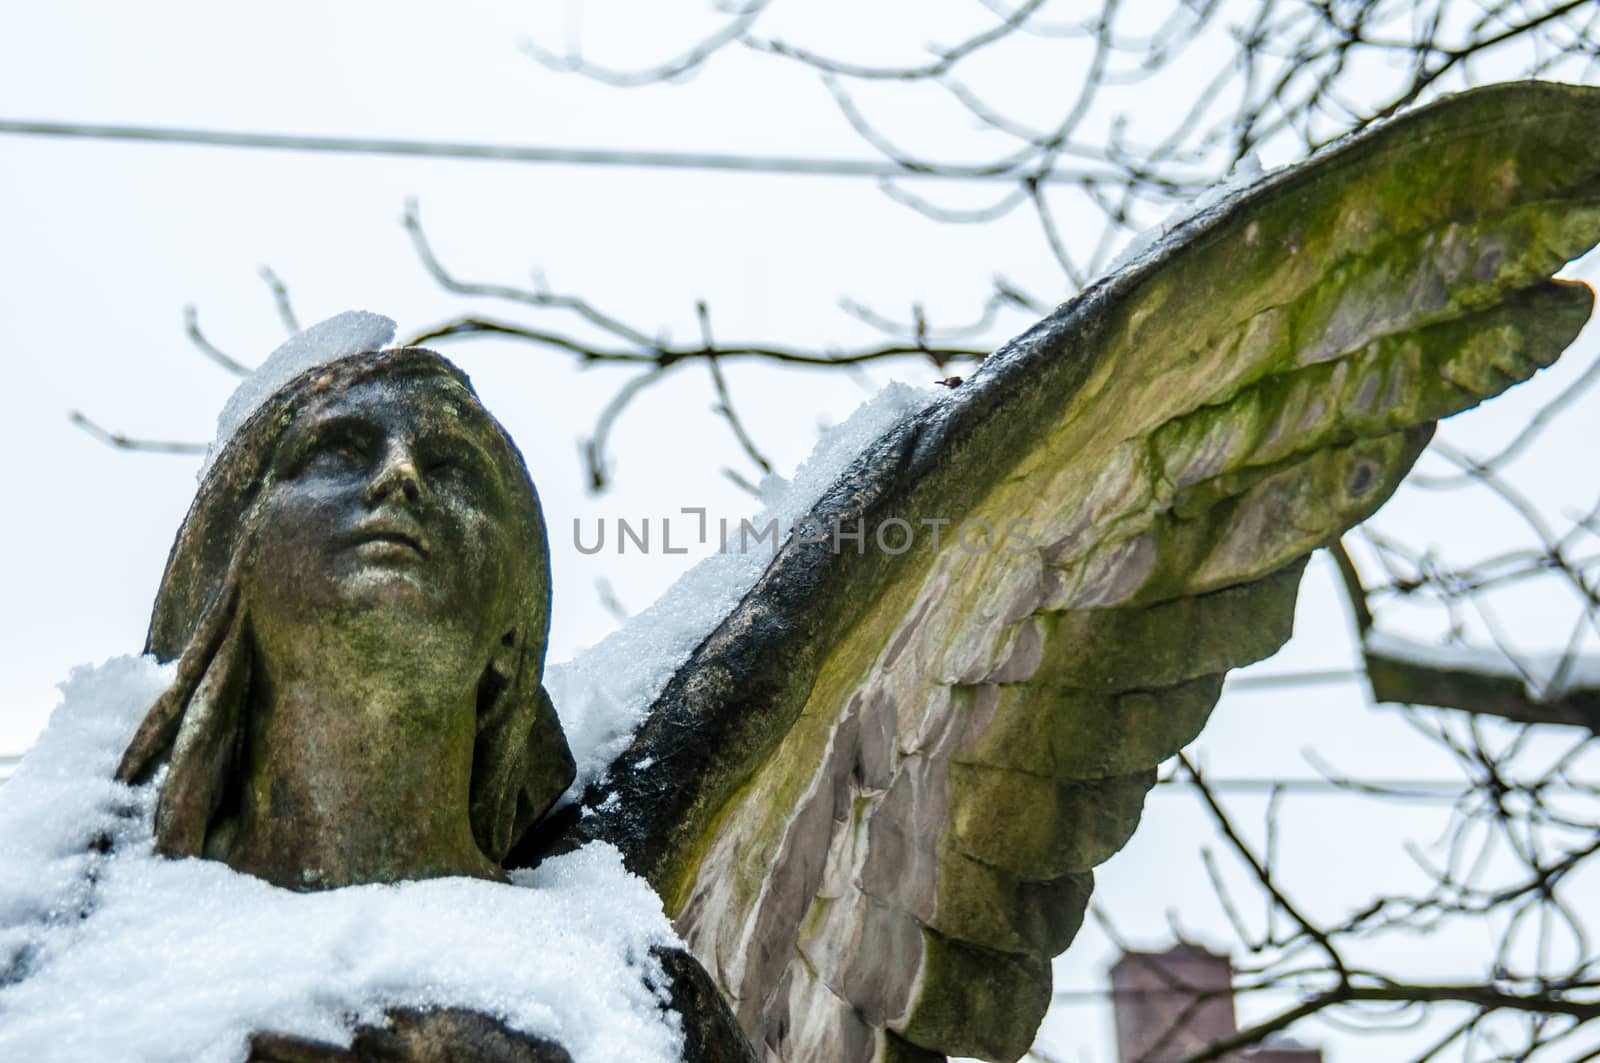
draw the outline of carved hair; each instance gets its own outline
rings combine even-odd
[[[208,471],[172,547],[153,610],[145,651],[164,661],[178,660],[176,680],[150,709],[123,756],[117,778],[128,783],[145,783],[163,763],[170,766],[157,802],[156,849],[170,856],[201,855],[236,795],[241,773],[252,654],[247,633],[249,604],[241,590],[241,571],[250,563],[257,511],[274,479],[278,452],[287,431],[307,409],[376,377],[439,379],[482,413],[504,444],[517,538],[527,547],[516,599],[519,645],[511,675],[486,672],[478,691],[478,717],[470,786],[470,821],[475,840],[488,858],[501,863],[510,849],[571,783],[575,766],[542,681],[550,608],[548,547],[538,497],[521,454],[499,424],[483,408],[465,375],[440,355],[416,347],[357,354],[305,372],[278,390],[243,424]]]

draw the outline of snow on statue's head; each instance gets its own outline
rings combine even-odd
[[[462,873],[494,878],[511,847],[563,792],[573,777],[573,761],[542,681],[550,608],[548,549],[539,501],[522,456],[456,367],[430,350],[401,348],[350,354],[299,372],[248,412],[219,443],[170,554],[154,608],[145,651],[178,662],[176,682],[151,709],[124,756],[119,777],[144,782],[166,764],[156,815],[156,847],[168,855],[206,855],[296,889]]]

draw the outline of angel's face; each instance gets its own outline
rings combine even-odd
[[[428,375],[369,379],[303,413],[285,436],[256,520],[256,547],[247,583],[253,625],[283,631],[312,631],[329,624],[375,630],[389,638],[425,640],[430,652],[458,652],[481,661],[505,628],[521,587],[526,561],[514,540],[515,516],[506,444],[471,395],[448,377]]]

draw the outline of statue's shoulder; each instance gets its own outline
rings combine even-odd
[[[557,1042],[511,1029],[493,1017],[463,1008],[423,1009],[397,1009],[388,1013],[386,1025],[358,1027],[350,1047],[279,1034],[259,1033],[252,1040],[247,1063],[571,1063],[571,1054]],[[691,955],[680,949],[652,949],[664,974],[667,1006],[682,1018],[684,1036],[683,1059],[695,1063],[756,1063],[756,1056],[707,972]]]
[[[247,1063],[571,1063],[572,1057],[562,1046],[545,1039],[513,1031],[492,1017],[460,1009],[417,1010],[403,1009],[389,1012],[387,1025],[359,1027],[350,1047],[277,1034],[257,1034],[252,1040]]]

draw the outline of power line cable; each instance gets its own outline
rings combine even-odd
[[[1226,690],[1273,689],[1287,687],[1325,685],[1345,683],[1366,679],[1366,672],[1356,669],[1334,669],[1330,670],[1317,670],[1230,675],[1226,680]]]
[[[627,168],[717,171],[767,175],[1022,181],[1032,176],[1014,169],[942,163],[920,166],[881,159],[741,155],[726,153],[563,147],[233,131],[134,125],[0,119],[0,135],[278,151]],[[1085,176],[1081,172],[1051,173],[1039,177],[1046,182],[1077,183]]]

